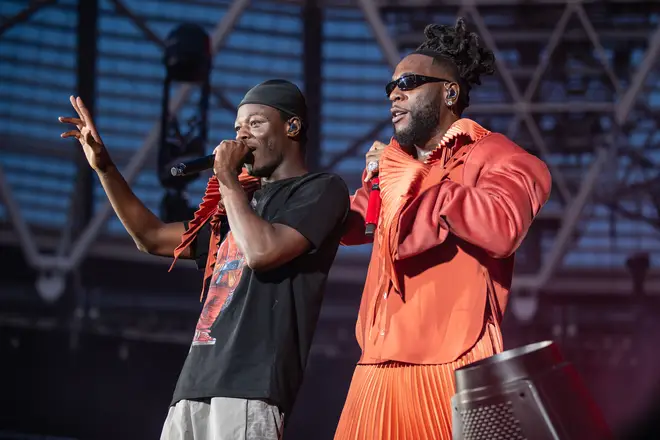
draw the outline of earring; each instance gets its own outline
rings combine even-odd
[[[447,107],[451,108],[454,104],[454,99],[456,96],[456,91],[452,88],[451,88],[447,85],[446,84],[447,96],[446,103]]]

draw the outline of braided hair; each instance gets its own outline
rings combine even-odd
[[[433,24],[426,26],[424,32],[426,39],[414,52],[432,57],[435,63],[442,64],[455,74],[461,89],[457,104],[460,113],[469,106],[469,93],[472,86],[481,84],[480,76],[493,74],[495,58],[492,51],[481,46],[479,36],[472,32],[468,32],[464,18],[458,17],[455,26],[439,25]]]

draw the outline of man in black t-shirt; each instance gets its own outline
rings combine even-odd
[[[89,114],[80,98],[70,100],[80,118],[60,118],[61,122],[76,124],[77,128],[61,136],[78,138],[92,168],[96,170],[115,211],[140,250],[153,254],[193,259],[205,270],[206,297],[189,352],[178,381],[160,439],[279,439],[282,434],[285,414],[290,412],[301,383],[318,317],[328,273],[337,251],[343,223],[349,207],[349,193],[342,179],[331,173],[308,173],[304,160],[306,104],[303,96],[294,84],[281,80],[270,80],[251,89],[240,104],[235,124],[236,141],[222,141],[215,151],[214,177],[210,179],[205,198],[190,223],[163,223],[139,201],[111,161]],[[250,175],[261,179],[261,187],[253,193],[246,190],[249,177],[239,173],[246,159],[251,162]]]

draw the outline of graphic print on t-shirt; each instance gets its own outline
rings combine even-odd
[[[214,323],[231,301],[234,292],[240,280],[245,264],[245,258],[237,246],[231,232],[229,232],[226,238],[219,247],[217,257],[205,303],[198,321],[192,345],[214,345],[217,340],[209,334]]]

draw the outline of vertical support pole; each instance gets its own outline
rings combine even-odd
[[[78,0],[77,45],[77,92],[84,102],[93,117],[95,113],[96,77],[97,51],[98,23],[99,0]],[[71,226],[73,234],[77,235],[76,231],[82,231],[88,224],[93,214],[94,202],[94,178],[93,171],[88,164],[82,149],[79,150],[76,160],[78,170],[72,204],[72,219]]]
[[[308,111],[307,149],[306,153],[308,166],[311,171],[317,171],[320,165],[321,143],[322,68],[323,11],[316,0],[306,0],[303,9],[303,49],[304,91],[307,103]]]

